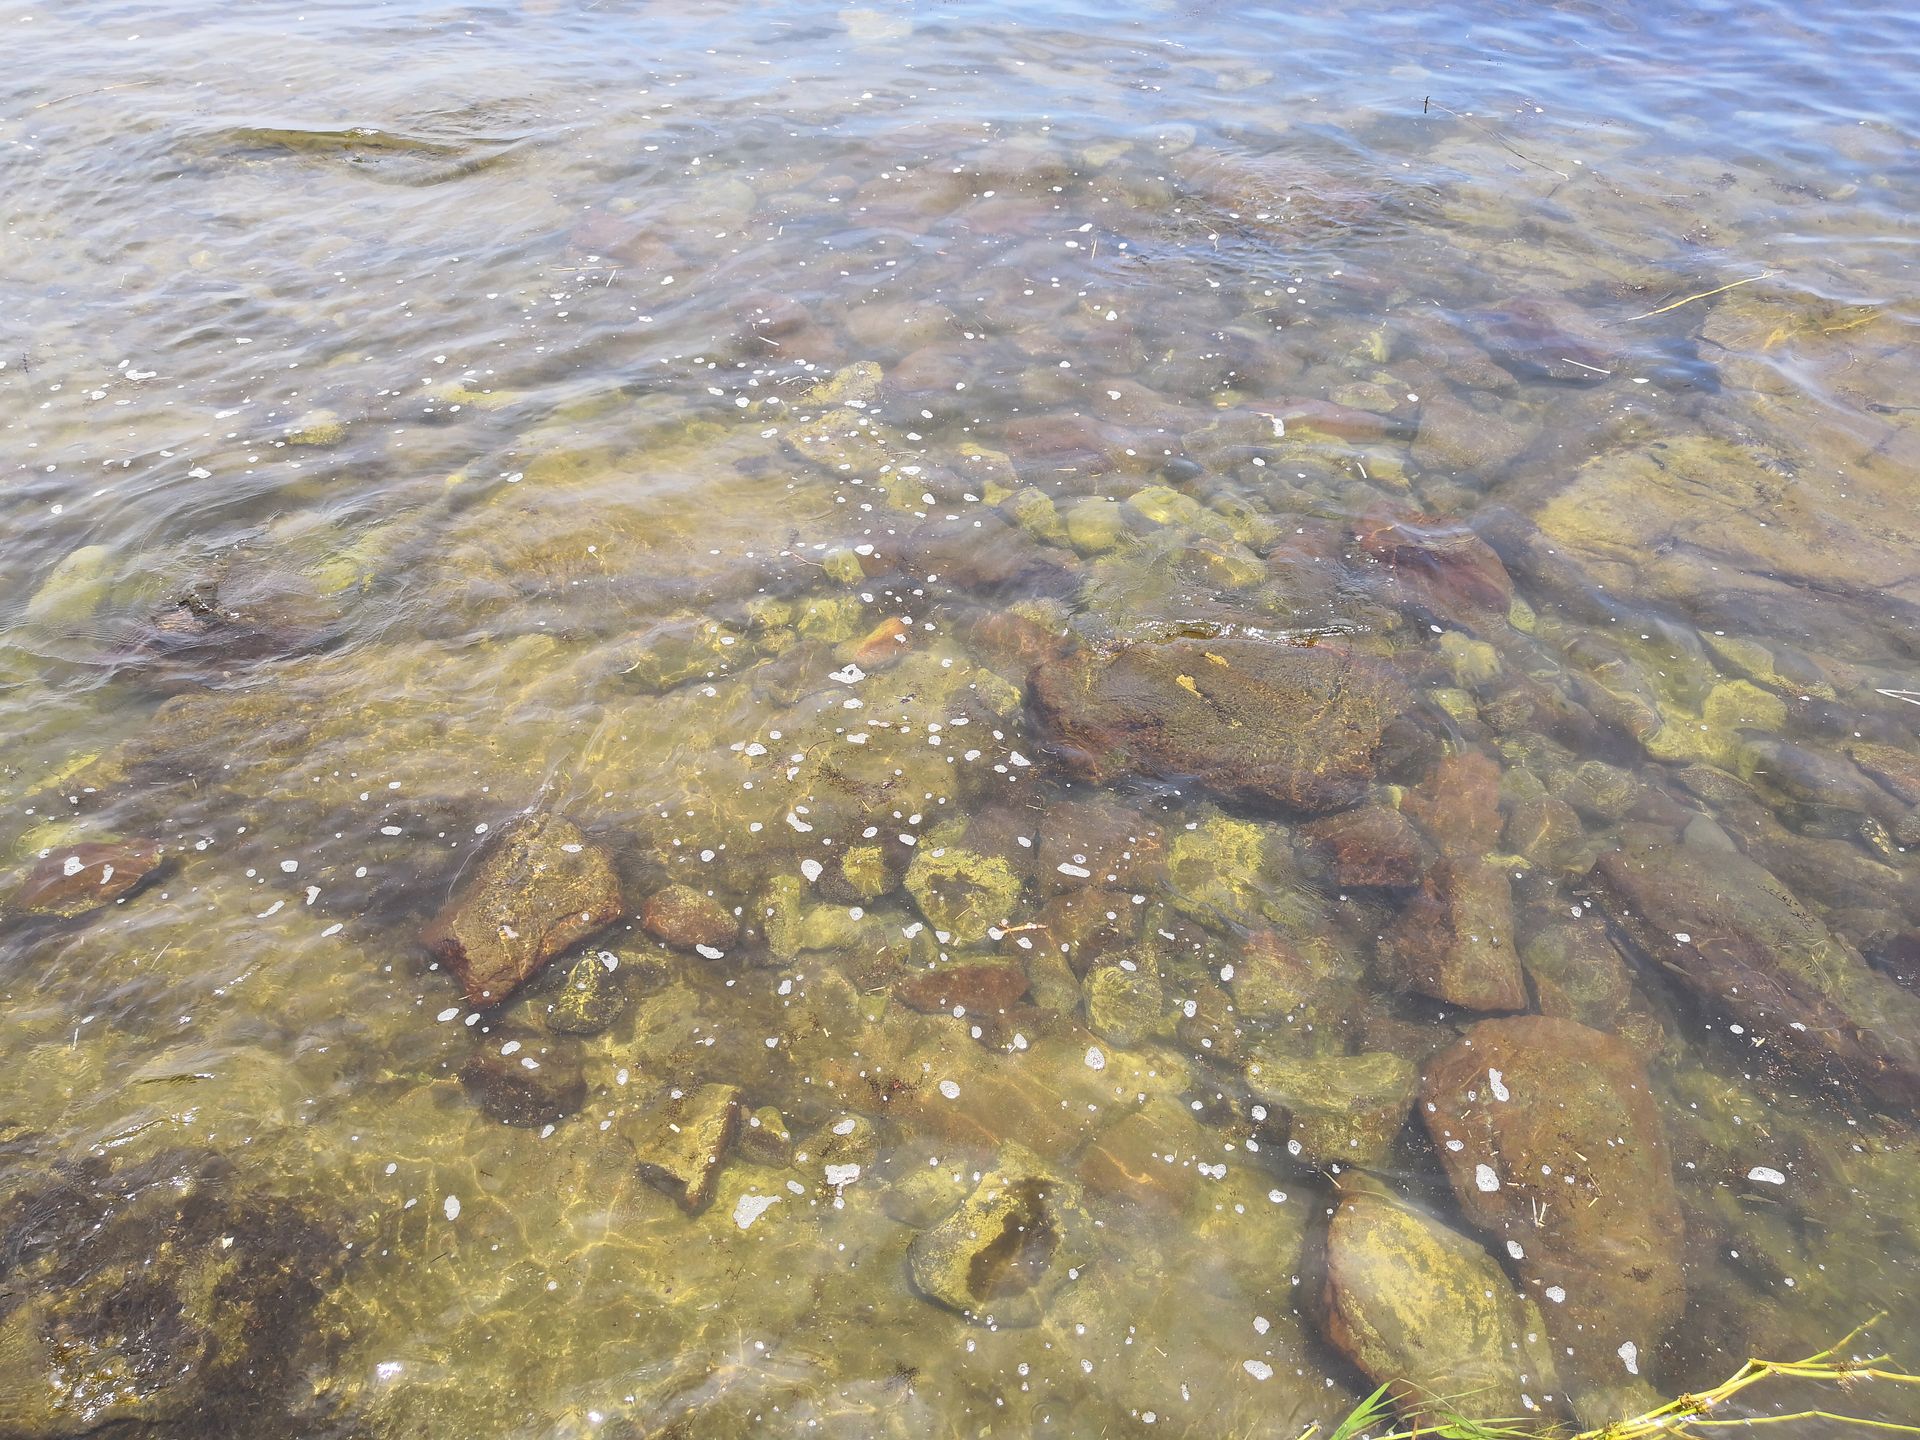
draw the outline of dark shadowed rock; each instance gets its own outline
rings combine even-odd
[[[714,898],[684,884],[674,884],[657,891],[646,900],[640,915],[641,927],[656,939],[676,948],[693,949],[702,946],[722,951],[737,939],[739,930],[738,919]]]
[[[908,1250],[908,1269],[915,1288],[927,1298],[978,1323],[1005,1326],[1029,1326],[1041,1320],[1050,1299],[1091,1256],[1091,1227],[1074,1185],[1048,1175],[1036,1158],[1017,1145],[1008,1145],[993,1170],[982,1177],[974,1191],[944,1219],[915,1237]]]
[[[1649,1352],[1685,1308],[1684,1231],[1663,1129],[1645,1071],[1623,1041],[1566,1020],[1526,1016],[1478,1022],[1461,1040],[1427,1062],[1419,1105],[1458,1203],[1469,1221],[1507,1249],[1528,1289],[1539,1296],[1556,1343],[1570,1349],[1569,1369],[1607,1384],[1620,1375],[1617,1347],[1630,1342]]]
[[[1030,680],[1033,702],[1065,760],[1085,777],[1101,782],[1129,772],[1170,779],[1190,777],[1221,796],[1306,812],[1338,811],[1359,801],[1372,781],[1384,725],[1402,713],[1409,703],[1395,676],[1374,660],[1331,648],[1279,645],[1234,639],[1130,643],[1106,655],[1088,651],[1036,667]]]
[[[451,969],[464,985],[469,1004],[496,1005],[543,968],[556,955],[618,918],[624,910],[619,884],[606,849],[588,841],[574,825],[557,815],[537,814],[512,821],[481,860],[475,872],[422,933],[422,943]]]
[[[113,1435],[224,1437],[334,1433],[315,1401],[308,1368],[328,1363],[316,1314],[348,1253],[330,1222],[307,1203],[238,1186],[229,1165],[211,1156],[172,1150],[135,1165],[112,1166],[100,1155],[47,1163],[35,1147],[0,1163],[0,1432],[10,1437]]]
[[[1641,950],[1704,1004],[1742,1022],[1768,1055],[1818,1078],[1837,1077],[1893,1105],[1911,1105],[1920,1099],[1920,1000],[1871,969],[1853,947],[1827,929],[1776,877],[1735,850],[1681,843],[1603,855],[1594,872],[1610,898],[1610,912]]]
[[[153,842],[134,841],[109,843],[89,842],[54,849],[34,864],[14,894],[12,907],[26,914],[74,918],[126,896],[162,864],[163,848]]]
[[[1397,1409],[1408,1421],[1439,1421],[1433,1397],[1470,1397],[1474,1412],[1505,1416],[1550,1412],[1560,1387],[1537,1303],[1515,1292],[1505,1272],[1480,1244],[1409,1204],[1377,1194],[1359,1193],[1342,1198],[1328,1228],[1320,1322],[1329,1342],[1374,1384],[1390,1384]]]
[[[553,1124],[575,1112],[586,1102],[587,1089],[578,1043],[541,1037],[531,1032],[496,1030],[481,1040],[458,1074],[464,1089],[489,1117],[502,1123],[533,1127]]]
[[[1588,317],[1574,307],[1535,297],[1524,297],[1469,317],[1482,345],[1495,360],[1521,378],[1547,379],[1576,384],[1596,384],[1608,378],[1619,363],[1617,352]]]

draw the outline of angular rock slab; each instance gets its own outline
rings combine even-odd
[[[1738,852],[1705,845],[1682,844],[1646,850],[1614,852],[1602,857],[1594,871],[1612,901],[1610,913],[1640,948],[1703,1003],[1740,1021],[1768,1054],[1817,1078],[1838,1077],[1893,1106],[1920,1104],[1920,999],[1872,969],[1847,942],[1832,933],[1770,872]]]
[[[669,1195],[689,1214],[697,1213],[709,1202],[721,1170],[732,1149],[740,1128],[741,1091],[733,1086],[709,1082],[688,1091],[670,1092],[655,1109],[622,1122],[622,1130],[636,1146],[640,1176]]]
[[[1087,650],[1036,666],[1030,681],[1032,700],[1060,752],[1072,767],[1096,784],[1132,772],[1163,779],[1191,778],[1218,796],[1306,813],[1333,812],[1359,803],[1373,779],[1384,728],[1406,710],[1411,701],[1393,673],[1372,659],[1339,650],[1221,638],[1129,643],[1105,654]]]
[[[1515,946],[1511,887],[1505,867],[1490,858],[1446,857],[1434,863],[1420,891],[1412,896],[1382,947],[1383,967],[1399,987],[1467,1009],[1492,1012],[1523,1010],[1528,1003],[1523,971]]]
[[[1612,1381],[1620,1376],[1619,1346],[1629,1343],[1648,1353],[1684,1309],[1683,1223],[1663,1128],[1645,1071],[1623,1041],[1573,1022],[1539,1015],[1480,1021],[1426,1065],[1419,1106],[1460,1208],[1471,1223],[1507,1248],[1522,1279],[1546,1301],[1542,1308],[1557,1343],[1570,1349],[1571,1371]]]
[[[1481,1244],[1412,1206],[1381,1195],[1361,1192],[1342,1199],[1328,1228],[1320,1321],[1328,1342],[1375,1384],[1391,1384],[1396,1409],[1411,1422],[1438,1421],[1431,1402],[1437,1397],[1465,1397],[1473,1413],[1494,1416],[1551,1415],[1559,1385],[1543,1319],[1535,1303],[1516,1292],[1506,1273]]]
[[[1000,1327],[1033,1325],[1043,1317],[1048,1301],[1091,1255],[1091,1223],[1082,1206],[1076,1186],[1048,1175],[1035,1157],[1020,1147],[1008,1145],[994,1170],[983,1176],[973,1192],[945,1218],[917,1236],[907,1251],[909,1274],[916,1289],[928,1299],[977,1323]]]
[[[545,967],[552,958],[625,913],[619,882],[606,849],[587,841],[578,828],[559,816],[542,813],[518,819],[505,828],[470,878],[424,930],[420,941],[460,978],[470,1005],[496,1006]]]

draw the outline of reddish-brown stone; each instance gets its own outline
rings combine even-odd
[[[1571,1351],[1574,1367],[1591,1375],[1618,1376],[1617,1348],[1629,1341],[1649,1351],[1685,1308],[1684,1227],[1662,1124],[1645,1070],[1623,1041],[1565,1019],[1523,1015],[1479,1022],[1426,1065],[1419,1106],[1460,1208],[1470,1222],[1506,1246],[1531,1294],[1546,1298],[1542,1308],[1556,1341]]]
[[[58,848],[33,865],[16,893],[14,903],[18,909],[32,914],[72,918],[110,903],[128,894],[162,863],[163,848],[153,842],[136,841],[115,843],[89,842]]]
[[[537,814],[517,820],[502,831],[473,874],[422,933],[421,941],[461,979],[471,1005],[497,1005],[538,972],[554,957],[625,913],[618,880],[605,848],[588,842],[576,827],[557,815]]]
[[[998,1012],[1020,1000],[1030,986],[1026,971],[1015,961],[961,961],[908,977],[894,986],[894,993],[901,1002],[922,1013],[947,1013],[957,1006],[969,1012]]]
[[[642,928],[656,939],[676,948],[692,949],[702,945],[715,949],[724,949],[738,939],[739,925],[737,918],[715,899],[687,885],[674,884],[655,892],[643,905],[640,917]]]

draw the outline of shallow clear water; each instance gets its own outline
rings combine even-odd
[[[1816,1349],[1882,1309],[1885,1345],[1917,1329],[1913,996],[1920,959],[1920,508],[1915,286],[1919,27],[1898,7],[980,5],[25,6],[0,3],[0,466],[0,826],[11,911],[0,934],[1,1433],[473,1435],[1295,1435],[1373,1388],[1331,1334],[1324,1224],[1339,1195],[1383,1189],[1460,1234],[1551,1337],[1563,1375],[1514,1380],[1528,1404],[1593,1423],[1771,1356]],[[1637,1157],[1579,1180],[1587,1221],[1489,1222],[1485,1186],[1451,1177],[1437,1058],[1489,1013],[1544,1012],[1618,1038],[1548,1102],[1573,1114],[1557,1144]],[[527,810],[563,816],[611,860],[626,914],[484,1013],[419,937]],[[1327,794],[1339,721],[1207,687],[1306,654],[1343,656],[1382,687],[1385,734]],[[164,846],[141,887],[67,921],[24,915],[25,872],[85,841]],[[1027,1219],[973,1259],[974,1315],[940,1303],[927,1258],[950,1214],[993,1172],[1040,1186]],[[1273,1069],[1391,1054],[1405,1067],[1314,1121],[1274,1099]],[[753,1117],[688,1172],[712,1189],[689,1215],[659,1171],[704,1102]],[[597,1034],[550,1030],[577,958],[606,952],[624,1009]],[[1341,868],[1327,818],[1397,812],[1391,881]],[[1087,717],[1047,687],[1109,657],[1176,657]],[[639,917],[670,883],[718,902],[707,952],[655,939]],[[516,1110],[514,1058],[585,1084]],[[1850,1396],[1860,1412],[1914,1421],[1912,1394]],[[1486,1123],[1465,1160],[1528,1150]],[[1593,1289],[1553,1298],[1565,1246]],[[1279,795],[1244,776],[1290,754]]]

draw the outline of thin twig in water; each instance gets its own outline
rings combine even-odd
[[[50,100],[31,107],[35,111],[72,100],[89,96],[159,83],[158,79],[147,79],[111,85],[87,91],[77,92]]]
[[[1740,286],[1771,277],[1778,272],[1769,270],[1710,290],[1690,295],[1664,306],[1627,318],[1627,320],[1636,320],[1659,315],[1701,299],[1708,298]]]
[[[1423,114],[1429,107],[1438,109],[1486,135],[1515,157],[1557,176],[1563,180],[1571,180],[1569,172],[1560,171],[1521,152],[1491,128],[1442,104],[1434,102],[1430,96],[1423,98]]]

